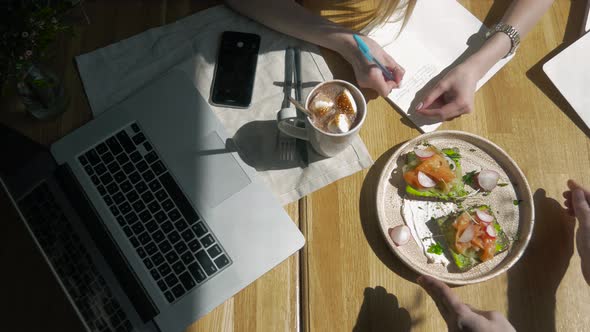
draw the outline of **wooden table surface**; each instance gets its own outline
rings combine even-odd
[[[304,232],[308,244],[303,249],[191,326],[188,331],[388,331],[443,331],[444,323],[435,305],[415,282],[417,276],[388,250],[378,227],[374,205],[377,180],[385,162],[399,144],[419,135],[417,130],[404,124],[401,117],[386,101],[367,92],[369,115],[360,133],[375,163],[373,167],[338,181],[284,208]],[[461,130],[486,137],[505,149],[516,161],[526,175],[534,195],[537,218],[533,238],[524,256],[508,273],[487,282],[453,289],[463,300],[475,307],[504,313],[519,331],[585,331],[590,325],[590,289],[582,278],[579,258],[572,245],[573,234],[561,204],[566,179],[573,178],[590,187],[590,131],[542,73],[542,64],[577,37],[585,5],[583,1],[557,0],[521,45],[515,58],[476,94],[475,113],[444,124],[441,128]],[[72,100],[68,111],[57,119],[47,122],[38,122],[25,115],[4,98],[0,111],[0,122],[6,123],[39,142],[49,144],[90,120],[91,115],[84,91],[72,60],[74,56],[91,51],[157,26],[171,22],[217,3],[213,1],[132,1],[87,1],[86,8],[92,24],[76,27],[77,37],[60,42],[56,66],[62,74]],[[76,331],[80,326],[22,225],[15,221],[3,195],[0,201],[2,229],[0,233],[0,260],[3,264],[0,280],[2,323],[5,331]],[[509,1],[461,0],[462,4],[489,26],[500,19]],[[335,6],[338,1],[308,1],[306,7],[343,24],[355,24],[345,13],[349,9]],[[336,78],[354,81],[350,67],[336,54],[325,50],[324,55]],[[372,1],[365,1],[352,10],[372,11]]]

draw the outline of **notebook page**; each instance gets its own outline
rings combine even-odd
[[[455,0],[423,0],[417,2],[413,12],[407,24],[398,35],[402,23],[398,22],[389,22],[369,34],[373,38],[406,70],[402,87],[393,91],[387,98],[392,102],[423,132],[432,132],[442,124],[419,116],[412,110],[435,83],[449,70],[478,49],[485,40],[483,36],[486,30],[482,23]],[[507,58],[500,61],[487,72],[477,85],[477,90],[511,59]]]
[[[392,55],[397,62],[402,65],[406,72],[400,88],[392,90],[387,98],[391,101],[416,125],[426,132],[435,130],[440,124],[422,116],[417,113],[409,110],[415,109],[416,105],[419,101],[417,96],[425,85],[444,69],[444,64],[439,61],[425,46],[410,34],[407,33],[402,35],[393,43],[383,48],[388,54]],[[398,52],[398,45],[403,45],[404,51]]]

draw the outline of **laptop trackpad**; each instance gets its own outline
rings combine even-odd
[[[234,158],[219,135],[215,132],[212,132],[207,135],[200,138],[197,144],[197,152],[195,155],[195,172],[196,197],[211,208],[215,207],[251,183],[250,179]]]

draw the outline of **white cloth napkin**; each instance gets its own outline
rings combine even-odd
[[[239,154],[243,161],[255,168],[260,176],[280,200],[284,204],[294,201],[330,183],[368,167],[373,163],[362,140],[358,136],[349,148],[333,158],[324,158],[314,153],[313,149],[308,148],[309,162],[306,166],[300,161],[279,161],[277,142],[276,116],[283,100],[284,63],[285,49],[289,46],[301,47],[302,80],[304,85],[303,97],[316,83],[333,78],[317,47],[276,32],[237,14],[224,6],[217,6],[190,16],[168,25],[148,30],[140,34],[76,58],[81,78],[94,116],[99,115],[131,94],[146,83],[172,68],[182,69],[192,78],[197,90],[208,100],[212,81],[219,42],[222,32],[228,30],[255,33],[261,36],[261,40],[252,105],[247,109],[235,109],[212,106],[213,111],[224,125],[229,135],[233,138]]]

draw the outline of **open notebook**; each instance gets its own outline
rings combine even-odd
[[[590,85],[590,32],[588,32],[553,58],[543,65],[543,70],[572,107],[579,115],[590,129],[590,95],[587,90]]]
[[[393,90],[388,99],[396,105],[398,110],[402,112],[423,132],[432,132],[442,124],[420,116],[413,111],[424,95],[445,73],[475,51],[483,44],[486,26],[455,0],[424,0],[418,1],[408,23],[400,33],[402,22],[395,17],[389,22],[369,33],[370,37],[380,44],[406,71],[401,88]],[[478,82],[478,89],[502,67],[511,59],[507,58],[500,61]]]

